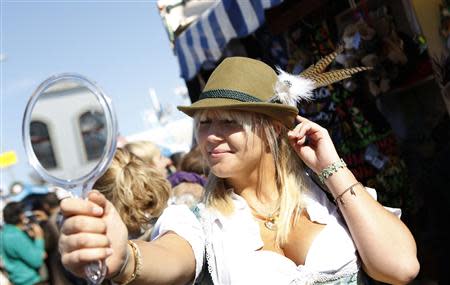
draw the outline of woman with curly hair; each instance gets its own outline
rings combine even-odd
[[[171,188],[170,184],[157,169],[150,167],[142,160],[125,149],[118,148],[110,166],[106,172],[94,183],[94,188],[104,195],[114,205],[127,228],[130,238],[136,238],[148,240],[150,236],[151,230],[157,219],[166,207],[169,197]]]
[[[168,158],[163,155],[157,145],[149,141],[143,141],[135,141],[127,143],[122,147],[131,153],[143,160],[147,165],[152,167],[159,171],[166,178],[168,174],[168,167],[172,166],[172,161]]]

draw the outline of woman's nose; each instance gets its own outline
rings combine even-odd
[[[223,134],[220,129],[220,128],[217,127],[217,125],[211,124],[210,128],[208,129],[206,137],[209,142],[215,142],[223,140]]]

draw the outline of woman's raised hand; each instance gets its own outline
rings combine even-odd
[[[65,218],[64,222],[61,228],[61,233],[59,241],[59,248],[61,255],[63,265],[69,270],[77,276],[84,277],[84,268],[88,263],[106,259],[106,263],[108,270],[107,277],[113,275],[119,271],[126,257],[128,233],[127,229],[120,216],[114,207],[103,195],[96,191],[91,191],[86,200],[74,198],[68,198],[63,200],[60,205],[61,211]]]
[[[319,125],[300,116],[297,116],[296,119],[299,123],[294,129],[288,132],[288,137],[291,144],[299,156],[309,168],[311,168],[316,173],[318,173],[331,164],[339,160],[340,159],[329,134],[327,130]]]

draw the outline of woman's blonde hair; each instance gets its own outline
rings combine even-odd
[[[167,205],[171,189],[170,184],[157,170],[149,166],[143,161],[125,149],[118,148],[110,166],[106,172],[98,179],[94,185],[94,189],[96,189],[106,196],[106,198],[112,202],[132,235],[139,235],[141,231],[147,229],[154,218],[158,218]]]
[[[263,151],[268,147],[273,156],[275,168],[275,176],[277,188],[279,195],[278,205],[279,209],[279,217],[277,223],[276,243],[279,247],[287,242],[288,236],[292,227],[296,222],[300,214],[303,207],[302,192],[307,191],[304,167],[303,163],[290,145],[287,136],[287,129],[283,124],[264,115],[249,112],[231,111],[219,110],[221,111],[199,111],[194,117],[196,129],[198,131],[199,121],[208,114],[221,118],[230,119],[238,123],[243,126],[244,131],[247,135],[252,132],[260,136],[263,140],[264,146],[260,149]],[[231,197],[231,193],[226,187],[223,179],[216,176],[210,171],[205,193],[205,202],[207,206],[216,209],[224,215],[229,215],[234,211],[234,207]],[[264,168],[260,166],[258,178],[259,184],[257,188],[257,195],[261,187],[262,179],[264,172]]]
[[[160,155],[160,149],[153,143],[149,141],[133,141],[135,142],[130,142],[124,145],[123,148],[124,148],[134,155],[138,157],[144,161],[145,162],[152,166],[155,166],[154,159],[158,156]]]

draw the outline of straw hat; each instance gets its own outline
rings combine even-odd
[[[194,115],[198,110],[238,110],[263,114],[280,121],[290,129],[294,124],[296,115],[298,114],[297,103],[303,100],[310,100],[314,89],[351,77],[352,74],[368,69],[359,67],[322,73],[336,56],[338,52],[334,52],[307,69],[299,75],[292,75],[278,69],[278,74],[268,65],[258,60],[242,57],[229,57],[223,60],[211,75],[198,101],[189,106],[178,106],[179,110],[190,116]]]

